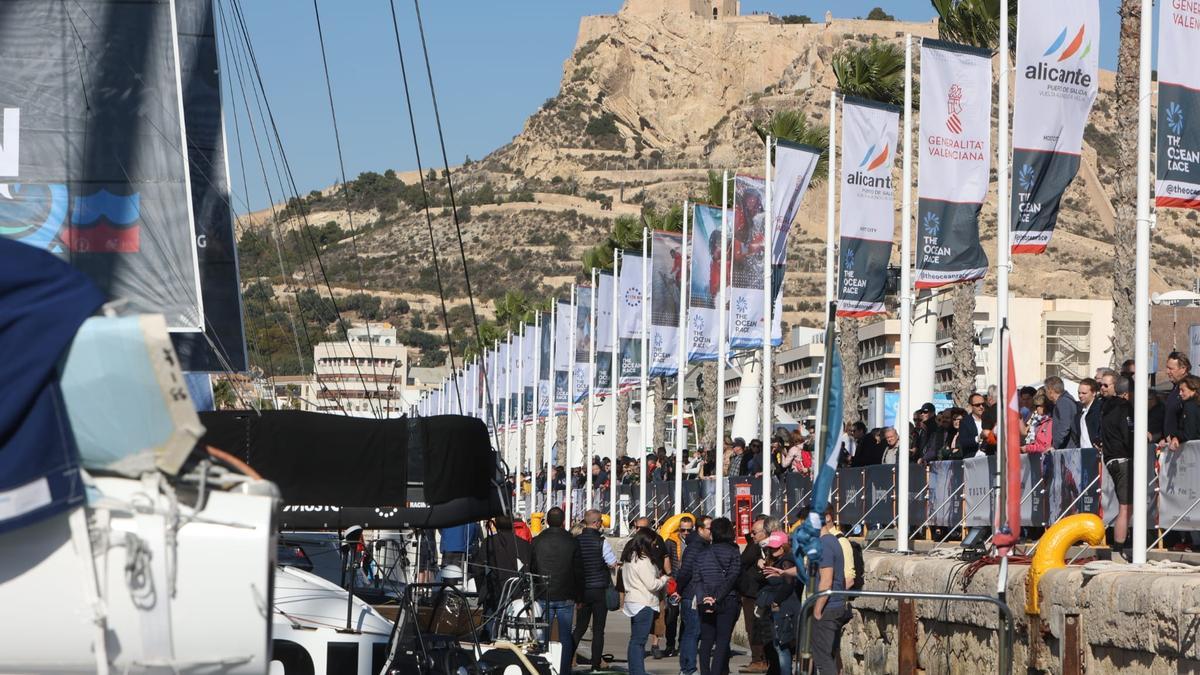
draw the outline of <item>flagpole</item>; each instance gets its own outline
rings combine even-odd
[[[911,409],[911,339],[912,323],[911,232],[912,206],[911,202],[912,162],[912,50],[913,46],[911,34],[906,33],[902,187],[900,302],[900,335],[901,349],[900,372],[901,387],[895,425],[899,443],[897,463],[897,552],[909,552],[909,469],[910,437],[907,426],[907,411]]]
[[[1147,438],[1148,413],[1149,339],[1149,296],[1151,208],[1150,199],[1151,106],[1151,68],[1153,29],[1153,9],[1151,0],[1142,0],[1141,7],[1138,132],[1136,269],[1135,290],[1135,333],[1134,442],[1133,453],[1132,564],[1145,564],[1146,557],[1148,445]]]
[[[618,413],[620,366],[621,355],[618,314],[619,310],[618,294],[620,288],[618,270],[618,262],[621,258],[621,250],[614,247],[613,262],[613,283],[611,329],[613,351],[610,367],[610,394],[611,399],[610,420],[610,463],[608,475],[609,481],[609,506],[610,526],[614,532],[618,530],[616,520],[616,508],[618,479],[616,475],[617,463]]]
[[[586,508],[590,510],[593,506],[593,481],[591,469],[592,458],[595,454],[594,443],[595,419],[595,389],[596,323],[596,318],[598,306],[598,295],[597,270],[593,267],[591,271],[592,285],[592,299],[589,320],[590,327],[588,383],[588,396],[586,406],[588,427],[585,459],[583,463],[586,485]]]
[[[828,177],[827,197],[826,252],[826,281],[825,285],[826,295],[826,308],[836,300],[835,289],[835,226],[836,214],[835,203],[836,199],[835,170],[837,154],[836,144],[837,136],[837,92],[833,91],[830,96],[829,127],[829,157],[827,173]],[[827,344],[826,349],[831,348]]]
[[[529,451],[528,470],[530,474],[531,487],[528,514],[530,518],[536,509],[536,497],[537,491],[536,474],[538,450],[538,425],[540,413],[540,381],[541,361],[542,319],[540,309],[535,314],[535,332],[537,336],[534,353],[533,388],[532,394],[531,437],[529,444]]]
[[[762,439],[763,455],[760,459],[762,470],[762,510],[763,514],[770,515],[772,506],[772,489],[773,459],[771,445],[771,436],[773,412],[772,407],[772,359],[771,334],[773,325],[771,320],[773,287],[773,244],[774,216],[772,205],[772,173],[771,158],[772,138],[769,134],[766,138],[764,158],[764,190],[765,194],[763,272],[762,377]]]
[[[648,312],[650,299],[649,274],[649,229],[643,226],[642,257],[641,337],[640,406],[641,411],[640,428],[640,440],[639,463],[640,467],[639,486],[639,517],[644,517],[646,513],[647,463],[646,452],[648,440],[647,431],[650,425],[648,411],[648,329],[649,319]]]
[[[576,332],[576,314],[577,310],[576,293],[576,285],[572,281],[571,289],[569,333],[568,350],[569,348],[568,367],[567,406],[566,421],[566,443],[564,467],[565,479],[565,522],[569,525],[572,521],[572,493],[573,489],[572,466],[572,452],[574,448],[571,421],[575,406],[574,395],[574,367]]]
[[[722,197],[720,251],[719,261],[720,267],[717,308],[718,318],[718,350],[716,394],[716,437],[714,445],[715,463],[715,502],[713,512],[715,517],[722,517],[724,513],[724,472],[725,402],[725,382],[727,326],[727,261],[728,239],[727,231],[728,223],[728,170],[722,174]]]
[[[679,310],[679,325],[677,333],[677,358],[678,364],[677,375],[675,460],[674,513],[682,513],[683,508],[682,495],[683,465],[687,442],[684,424],[684,407],[686,383],[687,363],[686,333],[688,272],[689,268],[688,257],[688,238],[689,204],[685,198],[683,213],[683,225],[681,239],[681,260]]]
[[[513,434],[512,430],[513,420],[511,400],[513,388],[513,357],[514,347],[517,346],[514,333],[510,332],[508,339],[509,346],[505,371],[505,389],[504,404],[507,409],[505,434],[506,448],[506,460],[519,474],[519,466],[514,458]]]
[[[1009,88],[1008,84],[1009,62],[1008,43],[1009,39],[1008,0],[1001,0],[999,21],[1000,31],[998,50],[1000,54],[1000,72],[998,98],[998,110],[999,120],[997,156],[998,203],[997,214],[997,302],[995,342],[997,346],[998,372],[997,382],[998,402],[996,422],[997,460],[994,478],[997,491],[997,505],[993,540],[1008,544],[1010,539],[1000,535],[1000,525],[1006,523],[1011,534],[1019,535],[1020,523],[1007,523],[1007,502],[1010,497],[1007,482],[1008,464],[1007,435],[1012,431],[1008,429],[1006,378],[1013,375],[1007,371],[1004,335],[1006,331],[1009,308],[1009,274],[1011,267],[1010,227],[1011,207],[1009,200]],[[1007,582],[1007,565],[1001,571],[999,582]],[[1001,552],[1011,552],[1011,547],[1000,547]],[[998,586],[998,592],[1004,594],[1005,588]]]
[[[517,355],[517,372],[516,387],[518,392],[517,399],[517,413],[514,419],[516,447],[515,466],[517,492],[518,499],[522,493],[520,489],[522,468],[524,457],[523,430],[524,422],[523,418],[524,406],[524,384],[525,354],[526,324],[522,322],[519,329],[519,340],[520,348]]]
[[[543,506],[543,514],[551,508],[552,494],[553,448],[557,429],[556,406],[556,377],[555,364],[556,360],[557,312],[558,302],[556,298],[551,304],[550,331],[549,377],[550,381],[547,405],[547,416],[543,450],[546,468],[545,479],[545,500]]]

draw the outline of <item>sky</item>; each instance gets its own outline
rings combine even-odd
[[[421,7],[449,164],[460,164],[466,156],[479,159],[518,135],[526,118],[557,91],[563,63],[572,53],[581,16],[616,13],[621,0],[438,0],[424,2]],[[351,180],[363,171],[406,170],[417,167],[388,0],[318,1],[346,174]],[[267,93],[300,193],[333,185],[341,176],[312,3],[299,0],[248,0],[241,4]],[[267,207],[268,199],[244,115],[233,113],[243,107],[234,74],[237,63],[224,63],[226,123],[236,207],[239,212]],[[442,160],[412,1],[390,0],[395,3],[412,99],[422,167],[441,166]],[[935,14],[928,0],[742,0],[742,13],[805,14],[820,21],[828,8],[839,18],[862,17],[878,5],[901,20],[929,21]],[[1101,0],[1101,68],[1115,69],[1118,31],[1117,0]],[[243,134],[240,149],[235,133]],[[270,196],[280,201],[278,188]]]

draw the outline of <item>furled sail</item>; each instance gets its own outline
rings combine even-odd
[[[3,130],[0,134],[0,234],[55,253],[85,273],[111,299],[125,299],[129,312],[163,313],[172,330],[200,331],[204,324],[188,174],[175,21],[170,2],[147,0],[74,0],[60,3],[41,0],[11,0],[0,4],[0,60],[4,65],[4,85],[0,90]]]

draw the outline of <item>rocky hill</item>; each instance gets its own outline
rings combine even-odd
[[[778,110],[801,109],[817,124],[827,124],[830,93],[836,84],[829,61],[837,50],[878,40],[901,43],[904,35],[936,37],[936,24],[838,19],[814,24],[789,24],[765,15],[713,19],[684,12],[657,10],[647,0],[630,0],[618,15],[583,18],[573,53],[565,60],[559,92],[532,113],[520,135],[485,158],[453,169],[465,250],[480,309],[490,317],[490,300],[519,289],[534,297],[563,296],[570,280],[584,281],[580,255],[605,237],[615,216],[639,214],[644,207],[663,208],[704,192],[707,169],[740,169],[761,175],[761,144],[751,125]],[[315,192],[305,199],[311,225],[331,228],[321,247],[326,269],[337,294],[367,293],[387,298],[375,315],[411,329],[443,334],[429,235],[415,174],[363,174],[350,187],[356,241],[349,240],[350,221],[340,189]],[[1052,297],[1109,297],[1114,216],[1111,188],[1117,168],[1114,131],[1113,73],[1102,73],[1100,94],[1087,131],[1083,168],[1067,193],[1058,230],[1046,255],[1017,257],[1011,280],[1016,295]],[[786,323],[814,325],[820,318],[826,194],[823,184],[809,192],[790,240],[784,304]],[[1192,286],[1195,265],[1189,249],[1200,233],[1195,213],[1160,213],[1153,249],[1157,264],[1151,290]],[[435,238],[452,327],[462,336],[469,323],[462,269],[443,180],[429,180]],[[270,276],[278,293],[312,287],[318,273],[298,247],[286,284],[273,255],[243,256],[244,280]],[[299,231],[302,222],[294,205],[251,215],[246,228],[265,242],[275,232]],[[983,212],[983,239],[990,256],[995,252],[995,182]],[[994,289],[994,276],[987,277],[984,290]]]

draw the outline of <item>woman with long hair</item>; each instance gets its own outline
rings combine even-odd
[[[664,572],[664,561],[653,531],[643,526],[634,533],[622,556],[621,574],[624,591],[623,613],[631,619],[631,635],[627,651],[628,670],[631,675],[645,675],[645,646],[659,608],[662,594],[668,583],[669,577]]]

